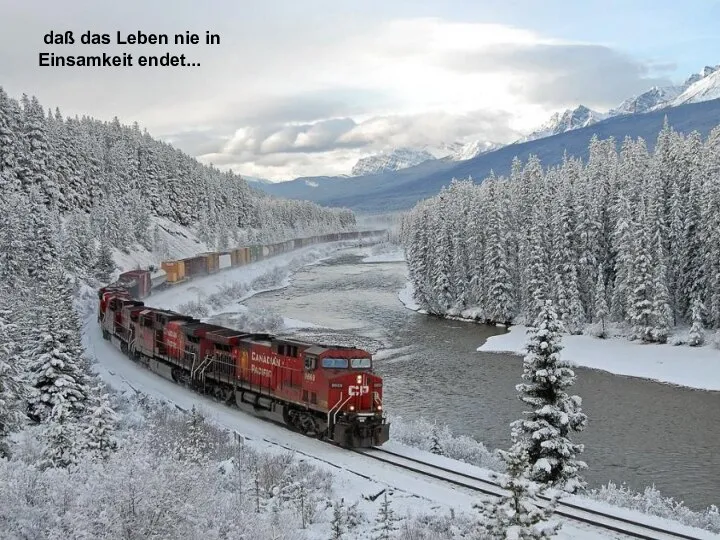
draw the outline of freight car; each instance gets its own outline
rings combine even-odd
[[[320,236],[295,239],[268,245],[255,245],[236,248],[230,251],[218,252],[208,252],[184,259],[163,261],[160,269],[151,271],[147,269],[135,269],[122,273],[114,284],[121,284],[129,290],[134,298],[141,299],[150,295],[153,289],[177,284],[193,278],[214,273],[228,268],[232,268],[255,262],[313,244],[335,241],[367,238],[387,232],[383,230],[358,232],[332,233]]]
[[[281,339],[268,334],[249,333],[209,324],[175,312],[153,308],[136,299],[121,284],[100,289],[98,319],[104,338],[110,341],[129,357],[162,376],[250,412],[284,424],[296,431],[352,448],[381,445],[389,439],[389,426],[384,415],[382,404],[383,387],[381,377],[373,373],[371,353],[358,348],[327,345],[290,339]]]

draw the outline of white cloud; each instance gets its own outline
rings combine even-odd
[[[251,10],[241,2],[218,0],[214,13],[181,2],[148,4],[139,0],[127,0],[121,7],[85,0],[66,5],[50,3],[43,9],[31,9],[11,0],[0,0],[0,63],[5,69],[3,85],[11,94],[36,93],[45,106],[59,106],[65,114],[90,114],[107,120],[116,115],[125,123],[137,122],[203,160],[256,176],[281,179],[302,175],[348,172],[356,160],[369,152],[394,146],[434,144],[472,138],[508,142],[539,124],[571,97],[586,102],[610,99],[607,88],[596,88],[577,77],[585,57],[623,65],[623,76],[637,86],[644,75],[641,65],[601,47],[577,48],[529,30],[496,24],[450,22],[439,18],[382,19],[383,15],[369,9],[348,17],[350,7],[322,0],[314,11],[284,0],[253,3]],[[201,63],[200,68],[103,71],[37,68],[33,64],[36,52],[44,49],[41,36],[51,28],[113,32],[137,30],[172,33],[187,29],[203,35],[206,28],[221,35],[221,46],[169,47],[175,53],[185,52]],[[557,75],[551,81],[538,76],[535,63]],[[88,47],[59,48],[53,51],[83,55]],[[554,60],[570,63],[569,71],[552,71]],[[134,48],[133,53],[148,53],[147,48]]]

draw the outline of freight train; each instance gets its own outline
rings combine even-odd
[[[374,230],[337,233],[302,238],[271,244],[240,247],[220,252],[207,252],[183,259],[162,261],[159,268],[135,269],[122,273],[113,285],[121,284],[128,289],[134,298],[140,299],[150,295],[152,290],[176,285],[197,277],[212,274],[222,270],[241,266],[314,244],[338,241],[363,240],[388,234],[386,230]]]
[[[211,273],[210,268],[220,270],[222,253],[211,253],[175,262],[175,273],[166,270],[166,280],[161,280],[149,270],[126,271],[125,277],[99,290],[98,320],[103,336],[129,357],[164,377],[247,411],[284,424],[295,431],[351,448],[378,446],[389,440],[389,427],[382,406],[383,379],[374,373],[371,353],[358,348],[315,343],[258,333],[249,333],[206,323],[172,311],[149,307],[139,298],[149,295],[152,288],[183,281],[195,275]],[[317,242],[343,240],[339,235],[355,234],[354,238],[363,233],[340,233],[316,238],[329,239],[297,244],[297,240],[255,248],[256,260]],[[253,261],[253,247],[229,251],[230,267]],[[241,250],[248,250],[249,258],[232,254]],[[373,231],[368,237],[385,231]],[[181,280],[179,268],[185,269]]]

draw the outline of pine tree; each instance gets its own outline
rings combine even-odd
[[[18,190],[20,185],[19,172],[19,163],[22,152],[22,142],[20,133],[21,113],[16,101],[9,98],[4,90],[0,86],[0,190],[4,195]]]
[[[609,310],[607,304],[606,297],[605,278],[602,265],[599,270],[594,296],[595,297],[594,312],[594,321],[601,323],[601,332],[598,337],[604,338],[607,336],[606,327],[606,320]]]
[[[87,426],[84,431],[87,449],[99,459],[107,459],[116,448],[118,443],[114,435],[115,427],[118,420],[118,416],[112,408],[110,404],[108,394],[101,394],[99,388],[95,390],[95,394],[98,395],[93,406],[89,408],[84,420]]]
[[[102,283],[106,284],[110,282],[116,267],[114,262],[111,248],[105,236],[103,235],[100,240],[100,244],[97,261],[95,267],[95,277]]]
[[[0,457],[9,457],[9,449],[6,443],[6,439],[9,434],[21,425],[24,418],[21,407],[24,390],[19,371],[16,366],[20,364],[13,335],[16,330],[15,325],[10,323],[11,317],[10,311],[0,308]],[[0,291],[1,296],[5,291]]]
[[[692,324],[689,335],[688,342],[689,346],[699,346],[705,344],[705,339],[703,329],[703,315],[705,308],[700,299],[696,297],[692,303]]]
[[[83,446],[82,433],[75,417],[71,404],[66,402],[57,402],[53,407],[50,415],[44,427],[43,436],[45,447],[43,453],[42,467],[68,467],[79,462]]]
[[[527,307],[528,316],[532,321],[542,311],[542,307],[549,296],[548,283],[549,270],[546,258],[547,250],[543,229],[542,216],[539,211],[535,211],[533,222],[531,226],[529,239],[530,243],[528,248],[529,252],[528,271],[529,271],[528,286],[529,294],[528,292],[529,303]]]
[[[562,325],[558,320],[551,301],[547,300],[534,325],[529,331],[530,337],[524,362],[523,379],[529,382],[516,385],[520,400],[532,406],[534,410],[525,412],[526,418],[512,422],[514,444],[511,452],[527,451],[531,469],[529,476],[532,480],[551,485],[556,485],[572,493],[585,484],[578,475],[580,470],[586,468],[586,464],[575,457],[584,450],[584,445],[573,443],[569,438],[570,431],[581,431],[586,427],[587,417],[581,410],[581,397],[568,395],[565,390],[575,382],[575,375],[568,363],[560,358]]]
[[[667,286],[667,274],[666,270],[664,252],[661,240],[658,239],[656,259],[654,263],[653,288],[652,301],[652,317],[653,325],[651,334],[653,341],[666,344],[672,323],[672,311],[670,305],[670,298]]]
[[[640,205],[640,212],[636,224],[638,232],[635,236],[633,248],[632,274],[630,296],[628,308],[628,321],[632,326],[632,338],[652,342],[653,336],[652,283],[651,264],[649,239],[645,225],[645,218],[646,214],[644,210],[644,200]]]
[[[541,508],[537,498],[543,494],[543,487],[532,482],[528,479],[529,459],[527,451],[523,449],[513,451],[499,451],[501,458],[506,464],[507,474],[500,477],[500,486],[510,493],[501,497],[499,501],[488,500],[474,506],[480,510],[481,519],[478,527],[481,532],[493,539],[524,540],[551,538],[559,531],[561,525],[557,523],[548,523],[557,507],[557,499],[553,498],[547,506]]]
[[[207,461],[209,457],[208,455],[211,449],[211,444],[207,435],[207,426],[205,418],[197,408],[193,405],[186,423],[187,429],[187,433],[176,452],[177,458],[192,461],[198,463],[203,463]]]
[[[438,430],[436,424],[434,424],[431,430],[431,446],[430,450],[433,454],[440,455],[444,454],[441,442],[440,441]]]
[[[387,492],[385,492],[376,519],[376,524],[373,530],[374,533],[373,540],[391,540],[393,531],[398,530],[396,523],[397,519],[391,506],[391,502],[387,496]]]
[[[344,515],[344,505],[343,500],[336,501],[333,505],[333,516],[331,524],[332,540],[338,540],[342,539],[343,535],[346,531]]]
[[[512,279],[509,271],[508,248],[508,243],[503,231],[507,226],[504,218],[504,214],[500,206],[504,202],[498,199],[498,193],[490,184],[490,217],[487,226],[488,235],[485,256],[488,290],[486,297],[486,318],[499,323],[508,323],[512,320],[515,310],[515,303]]]
[[[358,528],[362,521],[362,515],[359,510],[359,501],[357,501],[351,505],[347,506],[346,516],[346,520],[348,531],[354,530]]]
[[[85,364],[80,335],[81,324],[73,305],[72,286],[61,268],[55,267],[49,271],[49,280],[46,285],[45,296],[40,298],[42,305],[42,325],[37,329],[39,333],[38,342],[29,359],[28,368],[30,374],[31,392],[29,399],[29,416],[36,421],[40,421],[48,417],[57,405],[62,405],[66,409],[57,412],[58,418],[64,419],[66,414],[80,414],[84,411],[89,391],[87,384],[87,374],[82,370]]]

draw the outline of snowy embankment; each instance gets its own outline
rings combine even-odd
[[[618,375],[637,377],[691,388],[714,391],[720,391],[720,351],[711,345],[692,347],[682,345],[658,344],[645,344],[621,338],[602,339],[586,335],[571,335],[565,334],[562,341],[564,348],[560,355],[573,365],[606,371]],[[511,326],[507,333],[491,337],[476,350],[483,352],[504,352],[524,356],[527,339],[527,327],[522,325]],[[412,284],[408,282],[398,293],[399,300],[409,309],[425,313],[414,300]]]
[[[405,262],[405,256],[402,248],[392,245],[381,244],[379,247],[381,249],[372,250],[372,253],[362,259],[362,263],[375,263],[398,262]]]
[[[617,338],[601,339],[585,335],[564,335],[561,357],[576,365],[606,371],[620,375],[645,378],[671,384],[720,392],[720,351],[711,346],[693,347],[664,344],[644,344]],[[527,327],[520,325],[511,327],[508,333],[491,337],[476,350],[488,352],[508,352],[520,355],[525,355],[526,334]]]

